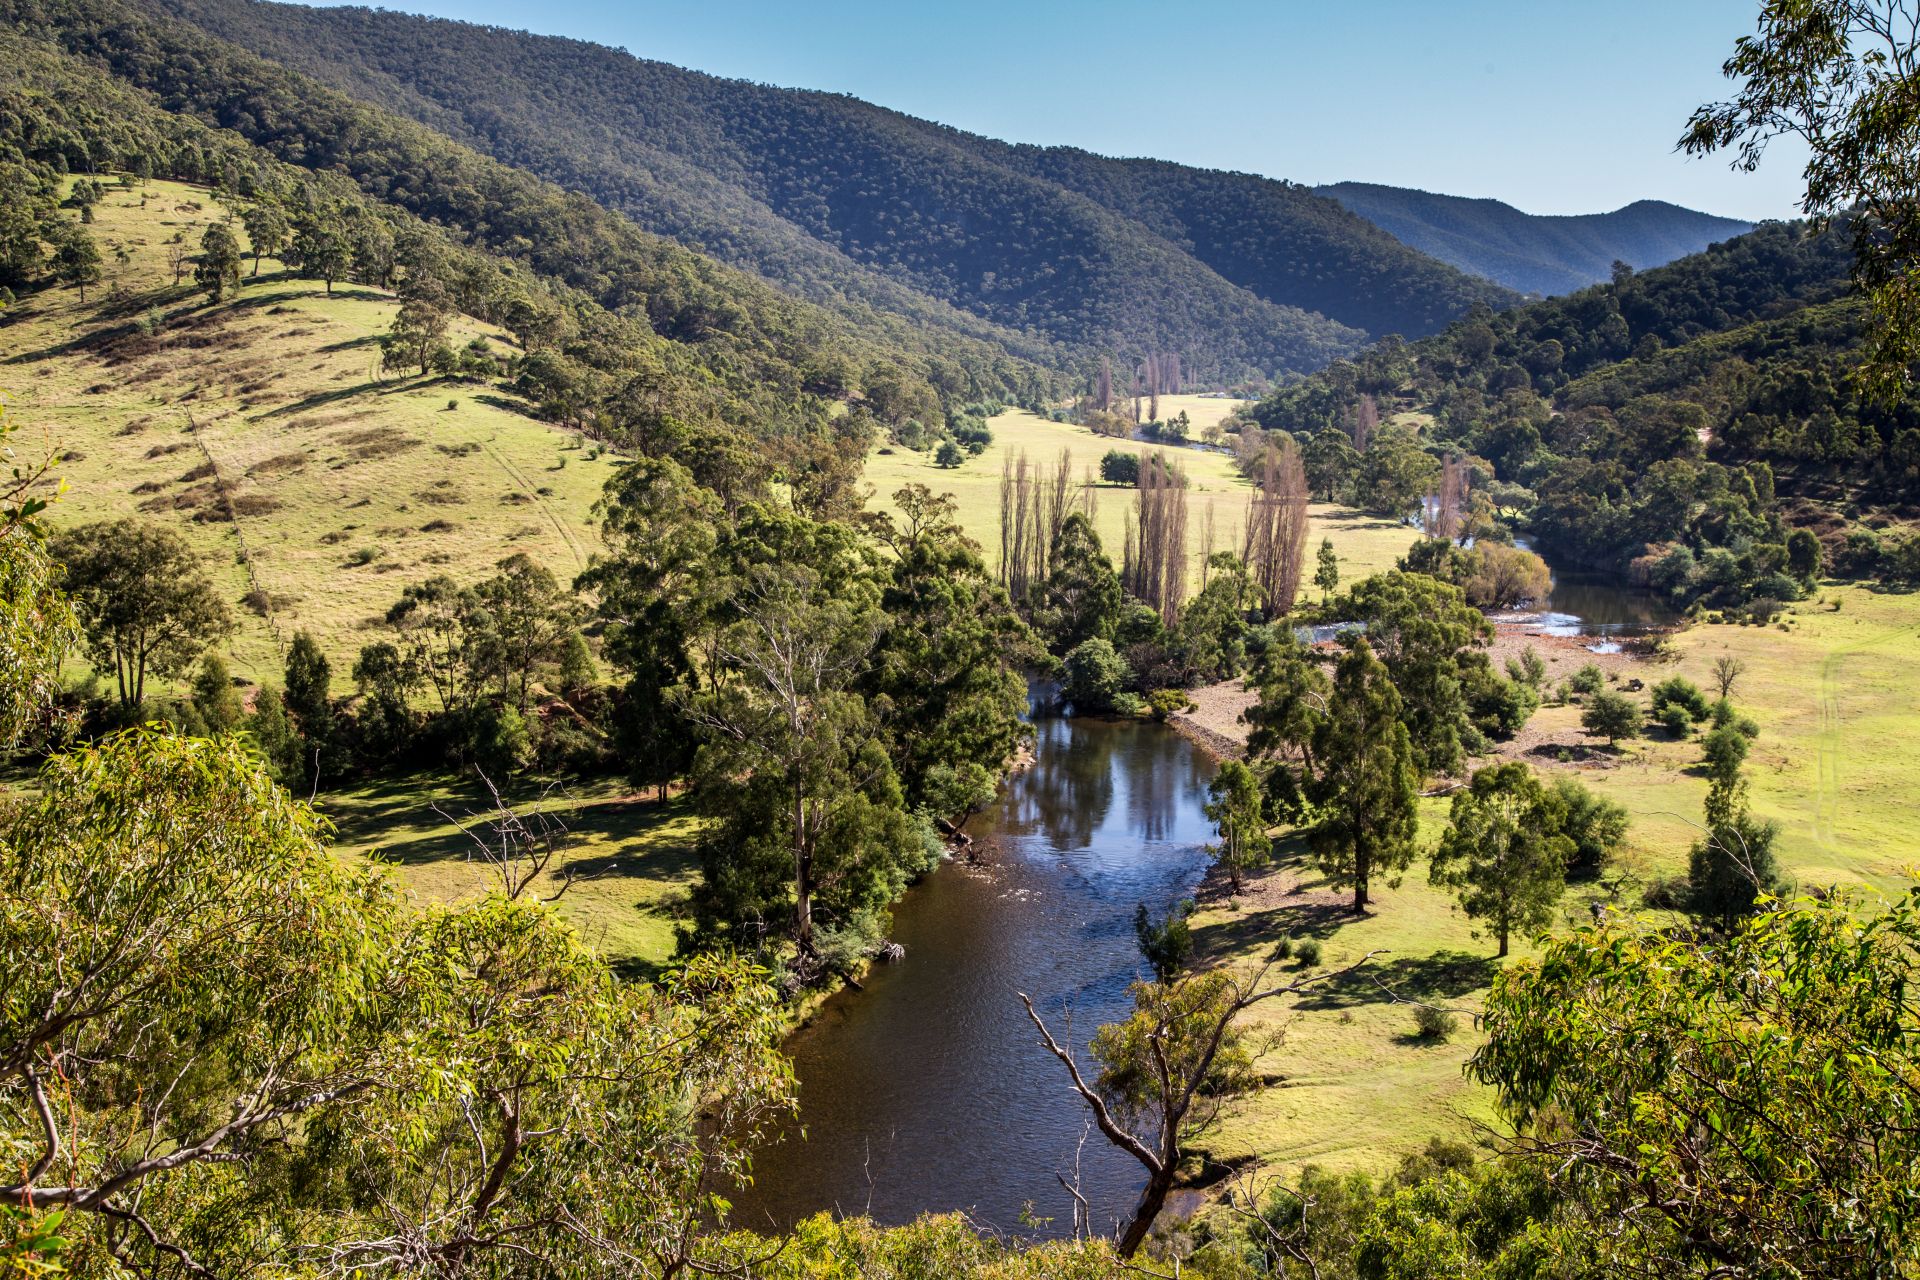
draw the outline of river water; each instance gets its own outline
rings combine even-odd
[[[1196,887],[1207,861],[1203,846],[1213,834],[1201,811],[1214,764],[1188,740],[1157,724],[1043,718],[1036,721],[1035,763],[1009,780],[997,805],[971,822],[978,865],[960,861],[939,868],[898,904],[892,936],[906,948],[904,961],[875,967],[862,990],[837,993],[789,1043],[800,1085],[800,1128],[756,1159],[756,1186],[739,1198],[736,1223],[760,1229],[828,1209],[901,1224],[925,1212],[966,1210],[981,1224],[1005,1231],[1063,1233],[1071,1226],[1071,1203],[1055,1173],[1072,1174],[1078,1148],[1081,1184],[1101,1228],[1130,1209],[1140,1183],[1138,1166],[1086,1129],[1087,1112],[1029,1025],[1016,993],[1027,991],[1061,1037],[1068,1023],[1081,1054],[1094,1028],[1128,1013],[1128,984],[1144,974],[1131,926],[1138,902],[1158,913]],[[1022,1225],[1026,1205],[1055,1222],[1045,1230]]]
[[[1551,594],[1541,609],[1492,614],[1496,621],[1516,623],[1551,635],[1592,638],[1596,650],[1617,650],[1621,639],[1670,627],[1681,619],[1681,614],[1653,593],[1626,588],[1604,575],[1553,569]],[[1515,545],[1534,550],[1529,539],[1516,537]]]

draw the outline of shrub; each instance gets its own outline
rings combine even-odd
[[[1294,948],[1294,956],[1303,967],[1311,967],[1316,966],[1320,963],[1322,956],[1322,947],[1320,941],[1313,939],[1303,939]]]
[[[1138,483],[1140,461],[1137,453],[1116,449],[1107,452],[1102,458],[1100,465],[1101,480],[1111,483],[1132,486]]]
[[[1606,737],[1610,746],[1622,739],[1629,739],[1639,736],[1641,713],[1637,703],[1624,695],[1607,689],[1593,694],[1581,717],[1583,730],[1592,735]]]
[[[1567,687],[1575,694],[1586,695],[1597,693],[1605,686],[1606,680],[1604,671],[1595,663],[1587,663],[1566,680]]]
[[[1174,714],[1190,710],[1193,705],[1186,691],[1178,689],[1159,689],[1151,692],[1147,699],[1148,706],[1155,720],[1164,722]]]
[[[1127,718],[1137,718],[1145,716],[1149,713],[1149,707],[1146,701],[1137,694],[1128,691],[1114,695],[1111,709],[1114,715]]]
[[[944,440],[940,445],[935,455],[935,465],[945,469],[958,468],[966,459],[966,453],[953,440]]]
[[[1712,712],[1711,704],[1703,691],[1684,677],[1676,675],[1653,686],[1650,694],[1653,713],[1666,724],[1665,713],[1669,707],[1679,708],[1693,723],[1706,720]]]
[[[1682,739],[1688,736],[1691,730],[1692,720],[1684,706],[1670,703],[1655,711],[1655,719],[1676,739]]]
[[[1422,1004],[1414,1008],[1414,1020],[1418,1035],[1422,1040],[1437,1041],[1447,1041],[1457,1029],[1457,1018],[1450,1011],[1434,1006]]]

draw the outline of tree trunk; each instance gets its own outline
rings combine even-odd
[[[794,810],[795,833],[795,937],[800,951],[804,956],[813,954],[813,939],[811,915],[811,854],[807,846],[805,834],[805,814],[803,793],[796,787]]]
[[[1145,1241],[1164,1206],[1174,1180],[1175,1170],[1171,1165],[1159,1172],[1151,1174],[1132,1217],[1116,1246],[1122,1259],[1131,1258]]]

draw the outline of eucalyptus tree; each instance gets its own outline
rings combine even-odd
[[[869,695],[889,703],[892,753],[910,801],[919,804],[932,798],[929,778],[944,768],[941,778],[999,776],[1030,731],[1024,717],[1028,699],[1021,667],[1043,663],[1044,651],[957,522],[955,500],[916,483],[893,494],[898,516],[870,516],[866,528],[891,559],[879,602],[885,621],[862,685]],[[941,818],[964,816],[967,805]]]
[[[64,586],[83,622],[89,655],[101,669],[113,671],[121,707],[131,709],[144,702],[147,675],[166,677],[184,674],[209,645],[232,632],[232,617],[204,570],[199,556],[181,535],[168,528],[123,519],[71,527],[59,532],[51,541],[52,554],[64,567]]]
[[[702,742],[695,766],[695,799],[714,822],[701,839],[703,879],[694,896],[702,932],[757,946],[788,938],[797,951],[801,978],[846,961],[845,950],[868,942],[883,909],[931,859],[924,837],[916,832],[889,753],[885,696],[869,700],[859,689],[886,626],[879,575],[871,549],[846,525],[817,523],[784,511],[748,505],[717,551],[721,564],[709,686],[685,701]],[[834,948],[821,947],[821,931],[833,933]]]
[[[1499,957],[1507,956],[1513,932],[1539,929],[1550,923],[1554,907],[1564,893],[1566,870],[1574,854],[1574,841],[1564,832],[1566,813],[1557,793],[1543,785],[1527,764],[1508,762],[1477,770],[1467,789],[1456,794],[1452,802],[1449,826],[1432,856],[1430,877],[1433,883],[1454,890],[1468,916],[1484,922],[1497,941]]]

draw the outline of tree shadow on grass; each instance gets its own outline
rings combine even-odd
[[[525,400],[489,392],[481,392],[471,397],[477,403],[516,414],[551,428],[560,429],[559,424],[554,423],[540,417],[534,405]]]
[[[373,380],[346,387],[315,393],[260,415],[263,419],[286,418],[365,395],[390,395],[414,389],[419,385],[405,379],[395,380]]]
[[[1363,1005],[1401,1003],[1443,1003],[1486,988],[1502,964],[1497,958],[1449,949],[1422,956],[1396,957],[1377,961],[1329,981],[1300,1000],[1299,1007],[1306,1010],[1341,1010]]]
[[[1217,958],[1246,953],[1265,955],[1272,945],[1283,939],[1324,941],[1358,919],[1348,903],[1304,902],[1286,903],[1262,910],[1243,911],[1229,918],[1208,923],[1193,930],[1196,952],[1202,957]]]

